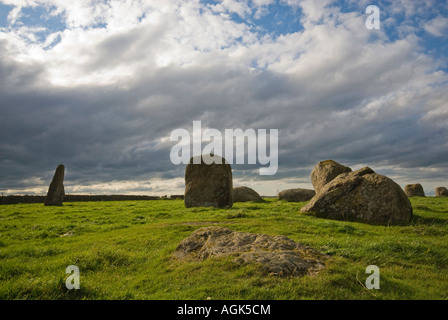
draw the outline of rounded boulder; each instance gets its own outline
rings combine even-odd
[[[262,202],[264,201],[260,195],[254,190],[251,188],[245,186],[241,186],[239,187],[235,187],[233,190],[233,202],[250,202],[248,201],[257,202]]]
[[[418,184],[410,184],[406,185],[404,190],[407,196],[410,197],[418,196],[421,197],[425,197],[425,194],[423,188],[421,184],[417,183]]]
[[[409,224],[412,220],[413,216],[413,212],[411,204],[408,198],[399,185],[389,178],[375,173],[372,169],[366,167],[356,171],[341,174],[327,184],[301,210],[301,212],[313,212],[317,217],[350,221],[358,221],[372,224],[389,225],[398,225]]]
[[[336,162],[332,160],[326,160],[324,161],[320,161],[313,169],[311,173],[311,181],[313,186],[316,193],[328,183],[338,176],[339,174],[351,172],[351,168],[347,167]]]
[[[279,200],[284,200],[290,202],[301,202],[308,201],[317,193],[313,190],[309,189],[296,188],[294,189],[290,189],[284,190],[278,193],[278,196]]]
[[[448,189],[445,187],[438,187],[436,188],[435,189],[435,196],[441,197],[439,196],[448,196]]]

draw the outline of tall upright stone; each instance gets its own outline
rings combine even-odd
[[[186,167],[185,176],[185,195],[184,197],[185,207],[214,207],[219,208],[232,207],[233,203],[233,183],[231,166],[224,159],[217,155],[203,155],[201,156],[192,157]]]
[[[64,165],[60,164],[56,169],[54,176],[48,190],[44,203],[45,206],[62,206],[63,200],[65,193],[63,182],[64,178],[64,173],[65,169]]]

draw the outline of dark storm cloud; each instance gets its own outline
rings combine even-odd
[[[2,188],[13,188],[30,187],[23,182],[34,176],[49,180],[57,164],[62,163],[66,165],[71,184],[89,185],[93,181],[99,182],[137,180],[158,177],[165,179],[182,177],[183,171],[169,162],[170,145],[159,145],[158,140],[169,137],[171,131],[180,127],[191,129],[192,120],[202,120],[203,124],[222,131],[226,128],[280,128],[279,162],[281,170],[274,176],[262,178],[268,180],[291,177],[291,170],[296,177],[304,176],[303,183],[309,176],[309,167],[320,160],[331,158],[350,165],[361,162],[390,164],[411,167],[434,165],[444,166],[447,152],[438,148],[436,142],[448,133],[443,129],[432,129],[418,124],[418,114],[379,121],[362,119],[364,115],[356,113],[338,117],[318,108],[309,113],[310,106],[296,106],[302,95],[286,88],[292,84],[287,77],[267,73],[255,76],[236,70],[222,72],[216,67],[188,72],[167,69],[150,77],[141,77],[138,85],[129,91],[108,86],[82,87],[71,89],[50,88],[43,90],[29,89],[25,95],[21,92],[2,92],[1,110],[4,116],[0,121],[3,134],[1,142],[3,169],[1,173]],[[242,171],[253,178],[253,171]],[[235,166],[235,170],[251,167]],[[281,97],[290,97],[291,101],[285,101]],[[283,109],[288,110],[283,114],[278,113]],[[344,107],[335,104],[336,109]],[[235,178],[242,176],[236,172]]]

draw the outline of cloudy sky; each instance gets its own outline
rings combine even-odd
[[[257,165],[233,165],[234,186],[246,185],[265,195],[274,195],[283,189],[298,187],[311,188],[310,171],[318,161],[332,159],[356,169],[367,166],[392,178],[403,187],[409,183],[422,183],[427,194],[434,194],[434,187],[448,185],[448,3],[444,1],[418,1],[244,0],[201,1],[197,0],[0,0],[0,192],[7,194],[45,194],[57,164],[66,165],[65,185],[67,194],[183,194],[185,165],[172,165],[169,152],[176,143],[169,140],[171,132],[178,128],[192,129],[193,121],[201,121],[203,129],[278,129],[278,172],[271,176],[259,176]],[[380,30],[368,29],[365,23],[370,14],[365,12],[368,5],[377,5],[380,10]]]

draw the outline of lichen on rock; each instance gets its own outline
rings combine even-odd
[[[266,272],[271,275],[286,276],[296,276],[313,275],[325,268],[324,262],[328,257],[305,245],[298,243],[284,236],[271,236],[263,234],[257,234],[233,231],[228,228],[213,226],[199,229],[180,243],[173,254],[173,257],[180,260],[197,260],[201,261],[211,257],[216,257],[233,256],[236,263],[251,264],[255,264],[259,266]]]

